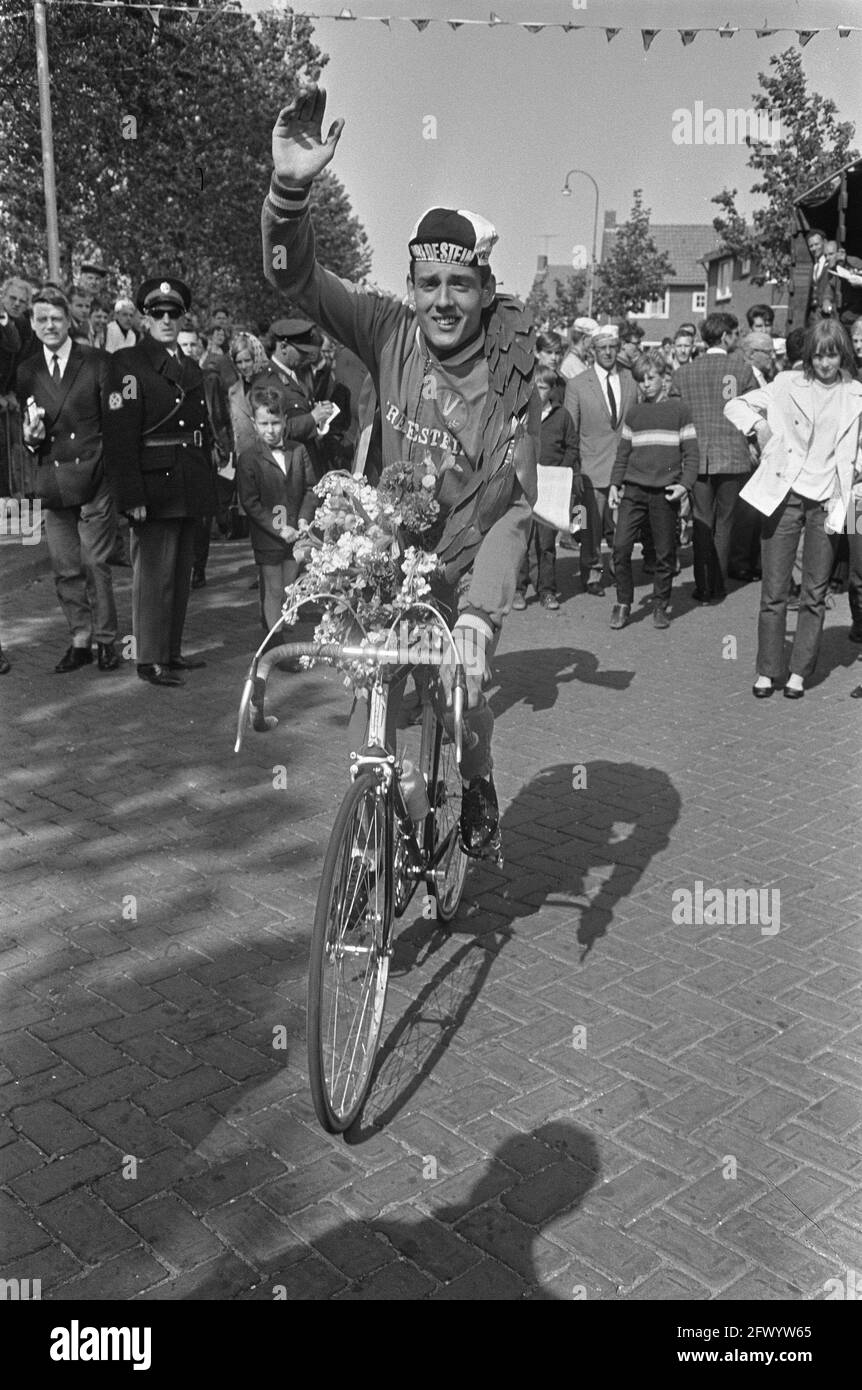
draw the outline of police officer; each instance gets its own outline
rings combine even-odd
[[[182,657],[181,644],[190,587],[196,522],[213,511],[213,477],[209,451],[208,420],[201,368],[176,345],[181,321],[190,308],[191,290],[179,279],[162,277],[145,281],[137,292],[136,306],[144,318],[145,333],[139,343],[111,355],[104,413],[104,454],[106,474],[120,511],[128,515],[131,527],[133,633],[138,677],[156,686],[183,685],[178,673],[205,665]]]

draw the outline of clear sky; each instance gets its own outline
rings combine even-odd
[[[860,0],[590,0],[575,9],[571,0],[347,0],[354,14],[487,19],[492,9],[503,19],[619,27],[623,30],[609,44],[602,28],[532,34],[520,29],[431,26],[420,33],[409,23],[315,22],[315,42],[331,57],[322,79],[328,93],[327,121],[342,115],[347,123],[333,164],[368,234],[374,253],[372,276],[384,288],[401,291],[406,267],[406,243],[416,217],[434,203],[470,208],[492,220],[500,236],[492,261],[497,277],[511,293],[527,294],[539,254],[547,250],[551,262],[568,263],[574,246],[591,242],[594,193],[586,178],[572,179],[574,197],[560,196],[566,172],[574,166],[587,170],[599,185],[599,245],[605,209],[626,220],[635,188],[641,188],[653,222],[710,223],[717,210],[709,200],[726,185],[740,189],[742,211],[753,208],[745,145],[680,145],[672,142],[673,112],[678,109],[748,107],[772,55],[797,44],[795,32],[758,40],[752,31],[726,39],[703,33],[685,48],[676,30],[721,24],[799,29],[833,26],[800,50],[810,87],[836,101],[840,118],[853,121],[862,148],[862,31],[841,40],[834,26],[862,24]],[[309,0],[296,10],[339,12],[345,0]],[[648,51],[644,51],[639,29],[663,29]]]

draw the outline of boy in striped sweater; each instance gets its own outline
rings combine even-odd
[[[639,384],[641,400],[627,412],[612,473],[609,500],[611,508],[619,507],[614,546],[617,598],[609,625],[616,630],[628,623],[633,599],[632,552],[642,522],[648,517],[657,550],[653,594],[653,626],[663,629],[669,626],[668,608],[675,565],[676,522],[679,503],[693,485],[698,475],[699,451],[690,409],[679,397],[667,398],[667,368],[661,353],[651,352],[631,369],[634,378]]]

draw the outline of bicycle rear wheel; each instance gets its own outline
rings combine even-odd
[[[371,773],[364,773],[352,783],[336,816],[323,867],[314,922],[308,980],[307,1044],[311,1092],[316,1113],[323,1127],[333,1134],[344,1130],[357,1118],[368,1092],[381,1031],[389,972],[388,942],[392,911],[390,884],[392,829],[388,798]]]
[[[456,761],[454,744],[445,731],[442,721],[438,718],[436,726],[433,789],[433,794],[429,792],[433,813],[433,852],[446,840],[447,845],[435,869],[434,886],[438,919],[447,924],[455,916],[462,896],[469,859],[461,849],[459,829],[462,782]]]

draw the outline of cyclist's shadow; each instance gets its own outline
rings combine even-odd
[[[411,907],[396,935],[386,1019],[394,1018],[398,1001],[403,1007],[383,1038],[371,1091],[362,1115],[345,1137],[348,1143],[360,1143],[372,1132],[389,1124],[440,1066],[485,985],[496,957],[516,933],[529,940],[529,920],[546,906],[571,908],[572,965],[583,965],[598,940],[610,930],[617,905],[633,891],[654,854],[665,848],[680,811],[680,798],[667,774],[658,769],[596,760],[575,769],[568,763],[547,767],[521,789],[501,818],[506,864],[502,875],[493,865],[479,864],[468,872],[461,909],[449,928],[417,916]]]
[[[583,764],[557,764],[543,770],[519,791],[503,818],[507,868],[513,881],[504,890],[511,901],[511,916],[521,924],[547,906],[571,906],[582,964],[600,938],[609,932],[617,905],[634,891],[653,856],[666,848],[681,808],[681,798],[669,776],[663,770],[638,764],[597,760]],[[501,912],[507,913],[506,898],[497,893]]]

